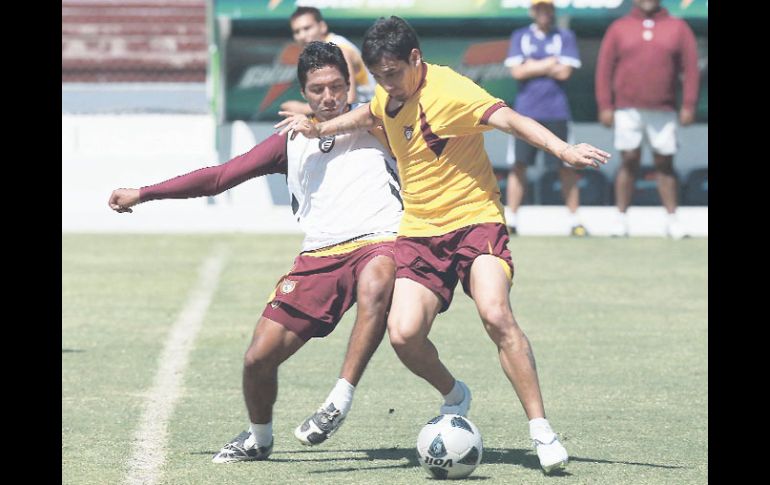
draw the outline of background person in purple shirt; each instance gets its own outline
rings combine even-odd
[[[504,63],[519,84],[514,110],[539,122],[563,140],[567,141],[571,114],[563,83],[571,76],[573,69],[581,67],[575,35],[571,30],[554,27],[555,11],[553,0],[532,0],[530,14],[534,20],[533,24],[516,30],[512,33],[508,55]],[[517,212],[525,192],[527,167],[535,163],[538,149],[523,141],[510,137],[506,162],[512,166],[508,176],[505,218],[511,234],[517,234]],[[544,153],[547,168],[558,167],[564,200],[569,212],[571,231],[572,236],[586,236],[587,232],[578,218],[579,190],[577,185],[578,175],[574,170],[549,153]]]

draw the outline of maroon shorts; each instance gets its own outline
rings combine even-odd
[[[477,256],[485,254],[493,254],[509,265],[513,275],[513,265],[510,252],[507,246],[509,239],[506,227],[498,223],[485,223],[465,227],[440,236],[428,237],[398,237],[395,244],[396,260],[396,278],[409,278],[435,292],[443,300],[442,313],[449,308],[458,279],[462,282],[464,292],[470,296],[470,274],[471,266]]]
[[[370,260],[381,255],[394,259],[394,243],[390,241],[369,244],[348,253],[338,255],[317,257],[301,254],[297,257],[291,270],[280,279],[274,292],[274,296],[266,306],[262,316],[277,322],[295,333],[306,341],[313,337],[323,337],[331,333],[346,311],[355,303],[357,282],[363,269]]]

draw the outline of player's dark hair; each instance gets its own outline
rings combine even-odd
[[[383,55],[388,55],[407,62],[412,49],[420,49],[418,37],[414,29],[403,18],[392,16],[387,19],[383,17],[379,18],[364,34],[362,50],[362,56],[364,63],[368,66],[372,66],[381,61]]]
[[[336,67],[340,72],[346,83],[350,84],[349,72],[347,63],[341,50],[336,44],[317,41],[313,41],[306,46],[300,55],[297,67],[297,73],[298,79],[303,90],[307,81],[308,72],[328,66]]]
[[[320,10],[314,7],[302,7],[297,7],[290,17],[289,20],[290,24],[294,20],[299,17],[307,14],[311,14],[317,22],[324,21]]]

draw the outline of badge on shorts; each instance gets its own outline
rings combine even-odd
[[[296,283],[297,282],[292,280],[286,279],[285,278],[280,288],[282,293],[287,294],[291,292],[295,289]]]
[[[270,306],[274,309],[278,308],[280,304],[280,301],[275,301],[275,300],[270,303]]]
[[[412,138],[414,130],[414,127],[410,125],[411,126],[404,126],[404,136],[408,142]]]
[[[335,135],[327,136],[319,138],[319,149],[324,153],[329,153],[332,149],[334,145],[335,141]]]

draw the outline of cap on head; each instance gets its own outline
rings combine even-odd
[[[531,0],[531,6],[534,6],[540,4],[546,4],[553,5],[553,0]]]

